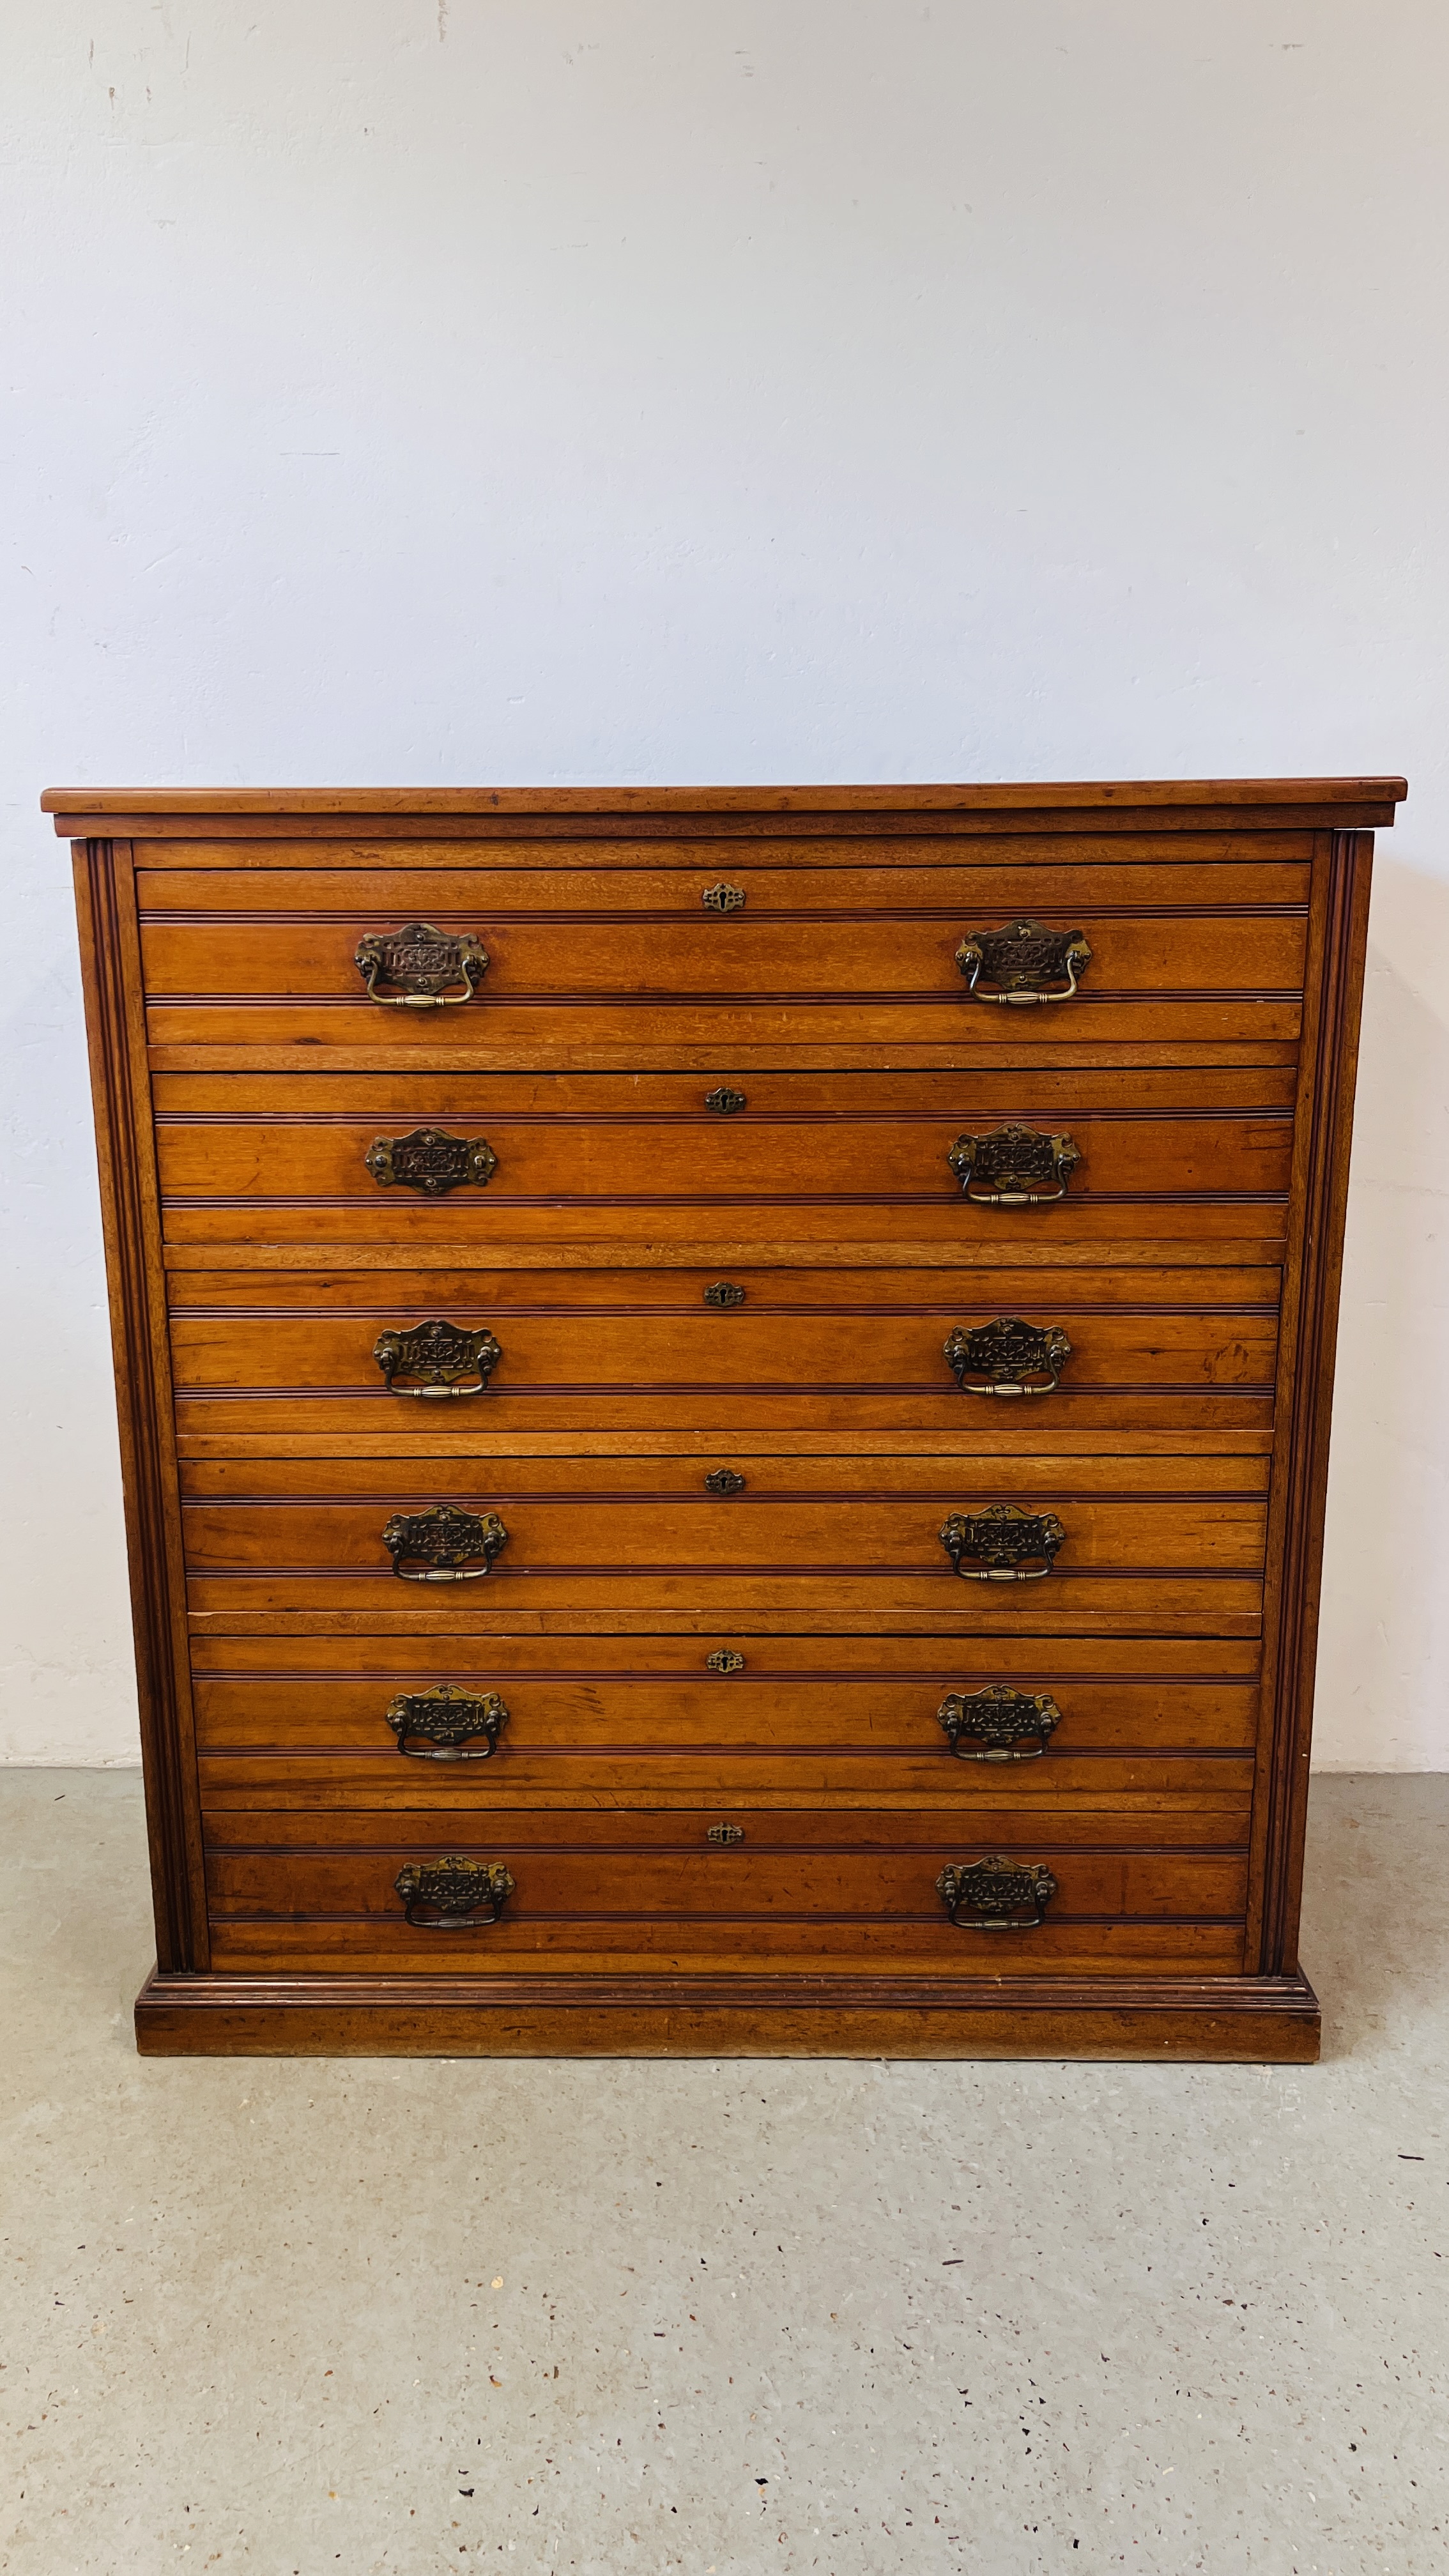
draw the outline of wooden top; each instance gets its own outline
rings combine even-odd
[[[1408,794],[1405,780],[1394,776],[1342,778],[908,785],[539,788],[52,788],[40,800],[63,837],[101,837],[236,828],[249,819],[264,829],[293,820],[312,833],[376,820],[484,824],[497,817],[827,816],[880,813],[948,816],[1033,815],[1062,820],[1128,812],[1186,823],[1213,812],[1230,813],[1239,828],[1287,822],[1379,826],[1391,824],[1394,806]]]

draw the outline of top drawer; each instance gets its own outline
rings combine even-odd
[[[156,1045],[478,1051],[493,1061],[605,1047],[642,1064],[669,1050],[716,1045],[727,1032],[729,1046],[997,1048],[1004,1043],[1290,1044],[1299,1036],[1308,882],[1306,835],[1280,835],[1253,861],[1221,857],[1221,842],[1112,845],[1101,862],[1050,854],[995,864],[939,864],[932,853],[897,844],[891,864],[761,863],[785,855],[725,843],[670,864],[632,864],[551,848],[548,866],[514,864],[506,846],[472,867],[140,867],[137,878],[150,1035]],[[1025,919],[1043,930],[999,939]]]

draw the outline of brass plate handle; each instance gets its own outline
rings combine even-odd
[[[736,1674],[746,1668],[746,1657],[738,1651],[731,1649],[721,1649],[711,1652],[706,1658],[706,1669],[712,1673],[727,1676]]]
[[[737,1089],[722,1085],[705,1095],[705,1107],[713,1113],[723,1116],[734,1115],[748,1106],[747,1095]]]
[[[949,1149],[947,1159],[960,1180],[964,1196],[974,1204],[1013,1206],[1048,1203],[1065,1197],[1071,1175],[1083,1157],[1070,1134],[1048,1135],[1014,1123],[979,1136],[961,1135]]]
[[[1048,1394],[1056,1389],[1063,1370],[1072,1355],[1072,1344],[1061,1327],[1035,1327],[1019,1318],[1002,1318],[969,1330],[956,1326],[942,1346],[960,1389],[987,1397],[1024,1398]]]
[[[413,1328],[388,1328],[376,1339],[372,1354],[390,1394],[429,1400],[444,1400],[474,1396],[486,1390],[492,1371],[503,1355],[491,1330],[465,1331],[440,1318],[431,1318]]]
[[[964,1579],[985,1582],[1014,1582],[1044,1579],[1053,1572],[1055,1556],[1067,1538],[1064,1527],[1054,1513],[1029,1514],[1012,1504],[995,1504],[975,1514],[952,1514],[940,1530],[940,1542],[951,1558],[953,1571]]]
[[[423,922],[412,922],[395,931],[365,934],[358,942],[354,958],[371,1000],[380,1006],[422,1009],[464,1005],[471,999],[489,964],[487,952],[474,934],[446,934]]]
[[[503,1523],[495,1513],[475,1514],[448,1504],[438,1504],[423,1512],[394,1514],[383,1527],[382,1541],[392,1557],[394,1574],[408,1581],[440,1583],[477,1579],[487,1575],[509,1536]]]
[[[946,1865],[936,1879],[936,1888],[953,1926],[989,1932],[1029,1930],[1041,1926],[1047,1906],[1057,1893],[1057,1882],[1051,1871],[1041,1864],[1020,1864],[1003,1855],[990,1855],[974,1863]]]
[[[1048,1751],[1050,1738],[1061,1721],[1061,1711],[1049,1694],[1028,1694],[1006,1685],[996,1683],[968,1695],[952,1693],[944,1700],[936,1714],[955,1758],[968,1761],[1002,1763],[1042,1758]]]
[[[404,1903],[406,1922],[413,1927],[447,1931],[485,1928],[496,1923],[517,1885],[507,1867],[497,1862],[474,1863],[461,1856],[445,1856],[432,1863],[406,1863],[394,1881],[394,1889]]]
[[[722,1468],[708,1473],[703,1480],[706,1491],[715,1496],[732,1496],[746,1490],[747,1480],[743,1474],[727,1468]]]
[[[1017,1006],[1069,1001],[1076,993],[1079,979],[1092,959],[1092,951],[1081,930],[1053,931],[1034,919],[1022,917],[997,930],[969,932],[954,955],[974,999]]]
[[[710,1845],[731,1847],[742,1843],[746,1837],[744,1828],[734,1823],[720,1822],[707,1829],[706,1840]]]
[[[395,1731],[398,1752],[412,1758],[446,1761],[488,1759],[496,1752],[499,1731],[509,1720],[509,1709],[497,1694],[467,1694],[449,1683],[420,1692],[401,1694],[393,1699],[384,1713],[387,1724]],[[487,1739],[474,1750],[466,1749],[474,1737]],[[423,1739],[416,1746],[410,1739]]]
[[[710,1307],[720,1309],[733,1309],[742,1306],[746,1301],[747,1292],[742,1286],[726,1281],[721,1281],[706,1287],[703,1292],[703,1302]]]
[[[485,1138],[462,1139],[433,1128],[421,1128],[399,1138],[378,1137],[365,1154],[365,1165],[380,1187],[402,1186],[432,1197],[442,1196],[467,1183],[485,1187],[497,1167],[498,1159]]]
[[[703,889],[701,899],[703,909],[718,914],[731,914],[744,908],[747,898],[745,890],[727,882],[722,881]]]

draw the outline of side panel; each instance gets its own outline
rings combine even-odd
[[[205,1888],[191,1716],[184,1576],[177,1494],[170,1372],[149,1075],[146,1063],[134,886],[129,844],[77,843],[74,870],[111,1318],[159,1968],[163,1974],[203,1969],[209,1964]]]

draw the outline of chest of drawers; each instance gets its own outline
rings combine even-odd
[[[1400,780],[992,788],[349,792],[52,791],[44,801],[74,849],[115,1341],[158,1948],[136,2019],[143,2051],[1313,2057],[1319,2016],[1296,1949],[1335,1318],[1373,827],[1391,823]]]

